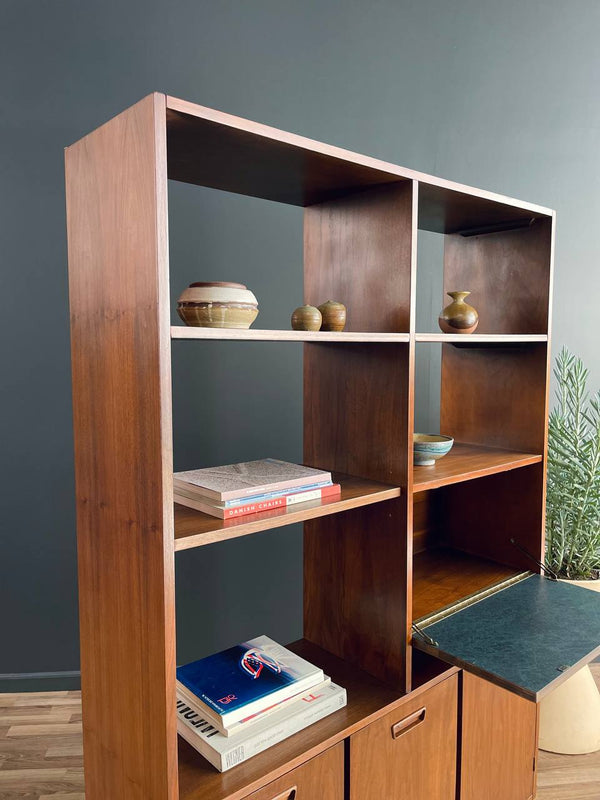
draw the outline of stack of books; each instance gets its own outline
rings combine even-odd
[[[178,733],[216,768],[223,772],[261,752],[345,706],[347,701],[346,690],[332,682],[321,670],[264,635],[218,653],[177,668],[177,717]]]
[[[331,472],[269,458],[260,460],[224,466],[174,473],[174,499],[177,503],[222,519],[227,519],[261,512],[294,504],[317,500],[341,493],[340,484],[333,484]]]

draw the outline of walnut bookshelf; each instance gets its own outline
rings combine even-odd
[[[439,653],[427,630],[434,620],[494,591],[520,578],[543,558],[544,498],[554,211],[446,181],[157,93],[147,97],[65,150],[71,318],[86,800],[310,800],[317,785],[322,800],[367,800],[400,796],[420,800],[481,800],[482,784],[505,787],[502,800],[526,800],[535,792],[536,705],[506,690],[504,674]],[[174,551],[304,521],[304,640],[293,645],[348,689],[348,707],[222,775],[176,736]],[[342,497],[224,523],[173,504],[171,348],[218,339],[301,342],[304,349],[304,461],[341,474]],[[348,306],[347,330],[343,334],[192,329],[170,325],[167,179],[304,207],[304,281],[306,297],[336,297]],[[466,286],[477,290],[480,329],[469,339],[415,330],[418,228],[445,236],[444,289]],[[416,343],[442,346],[441,426],[457,438],[456,450],[430,472],[412,465]],[[511,707],[511,716],[492,726],[493,713]],[[140,707],[151,724],[139,725]],[[417,618],[422,634],[411,632]],[[518,645],[525,660],[528,644]]]

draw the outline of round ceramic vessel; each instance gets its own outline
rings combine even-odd
[[[184,323],[190,326],[220,328],[238,328],[245,329],[249,328],[258,315],[258,304],[255,295],[244,285],[235,283],[215,282],[200,282],[192,284],[183,291],[178,301],[177,311]]]
[[[465,298],[469,296],[471,292],[465,291],[454,291],[446,293],[453,299],[453,302],[444,308],[440,314],[438,320],[439,326],[443,332],[447,333],[464,334],[469,334],[474,332],[478,326],[479,320],[478,312],[471,306],[465,302]]]
[[[427,434],[415,433],[413,438],[414,464],[422,466],[430,466],[448,453],[454,444],[454,440],[452,437],[435,434]]]
[[[333,300],[329,300],[318,307],[322,317],[322,321],[321,330],[339,332],[343,331],[346,323],[346,307],[341,303]]]
[[[322,315],[318,308],[309,305],[305,305],[298,308],[292,313],[291,320],[291,325],[293,330],[302,331],[318,331],[322,323]]]

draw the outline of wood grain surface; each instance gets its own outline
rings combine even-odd
[[[333,481],[341,484],[341,493],[319,500],[312,501],[232,519],[223,520],[177,504],[175,506],[175,550],[183,550],[279,527],[345,511],[399,497],[401,492],[400,488],[377,482],[333,472]]]
[[[344,800],[344,746],[342,742],[333,747],[260,790],[249,795],[247,800],[310,800],[317,797],[321,800]]]
[[[416,493],[501,472],[512,470],[521,467],[540,462],[542,458],[541,454],[526,453],[455,442],[450,452],[433,466],[415,466],[413,474],[413,493]]]
[[[178,799],[175,704],[175,646],[169,312],[168,289],[164,96],[151,95],[66,150],[66,174],[74,423],[84,735],[88,800],[174,800]],[[142,708],[152,725],[139,725]]]
[[[413,619],[418,620],[457,602],[469,596],[515,575],[515,569],[489,560],[447,548],[431,548],[414,555],[413,564]]]
[[[406,703],[402,706],[350,737],[350,800],[381,800],[385,798],[409,798],[415,800],[455,800],[456,792],[458,705],[457,685],[458,679],[455,674]]]
[[[324,342],[409,342],[409,333],[345,331],[339,332],[315,331],[275,330],[245,329],[217,329],[194,327],[171,326],[171,339],[194,340],[224,340],[257,341]]]
[[[523,229],[469,237],[454,235],[445,237],[444,266],[444,292],[467,290],[472,293],[467,300],[479,312],[479,323],[476,334],[549,334],[549,322],[551,274],[552,219],[545,219]]]
[[[344,303],[347,310],[346,330],[389,333],[410,332],[412,236],[412,181],[395,186],[385,186],[367,190],[335,200],[310,206],[304,213],[304,302],[314,306],[331,299]]]
[[[406,344],[322,345],[305,345],[304,368],[304,461],[320,468],[334,469],[401,487],[402,496],[382,506],[366,508],[305,524],[304,577],[304,637],[404,691],[410,686],[410,667],[407,647],[409,574],[409,513],[408,490],[411,471],[408,444],[412,431],[411,346]],[[317,298],[341,300],[347,306],[349,329],[381,331],[409,331],[414,323],[413,290],[416,253],[416,186],[408,182],[398,187],[386,186],[307,208],[304,217],[304,285],[306,302],[317,302]]]
[[[505,800],[528,800],[535,795],[535,766],[537,727],[537,705],[470,673],[462,672],[462,705],[461,792],[461,800],[480,800],[495,797]]]
[[[442,346],[441,401],[440,429],[459,441],[532,453],[544,453],[546,423],[545,419],[546,395],[547,345],[539,343],[517,348],[505,349],[474,349],[457,348],[447,344]]]
[[[451,547],[513,568],[518,571],[541,571],[537,563],[543,559],[543,510],[544,472],[542,463],[536,463],[519,469],[511,470],[480,478],[475,483],[463,482],[444,487],[431,493],[430,498],[437,506],[438,533],[444,543]],[[530,557],[512,543],[512,539],[528,552]]]
[[[80,692],[64,692],[9,694],[0,694],[0,799],[5,800],[84,800],[83,754]]]
[[[457,334],[439,333],[415,333],[415,341],[423,343],[451,343],[458,347],[489,346],[497,346],[506,348],[515,345],[542,342],[547,342],[548,338],[547,334],[483,334],[476,333],[470,334]]]
[[[405,689],[408,671],[406,664],[406,619],[408,574],[407,531],[407,493],[400,498],[305,524],[304,577],[304,629],[306,638],[375,675]],[[407,375],[408,354],[406,345],[307,345],[305,357],[304,460],[317,467],[338,469],[375,480],[391,481],[401,487],[407,485],[408,397]]]

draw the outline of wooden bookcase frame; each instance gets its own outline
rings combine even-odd
[[[87,800],[234,800],[242,798],[356,732],[457,669],[410,657],[413,600],[429,611],[485,585],[498,561],[510,570],[532,567],[518,551],[507,552],[493,532],[518,512],[510,499],[517,491],[526,516],[523,545],[542,558],[554,211],[446,181],[156,93],[140,101],[66,150],[66,174],[75,444],[85,776]],[[348,688],[349,707],[221,776],[176,737],[174,553],[181,550],[300,521],[305,522],[305,639],[295,646]],[[225,522],[172,505],[171,345],[176,339],[242,339],[304,342],[304,461],[341,474],[342,498]],[[191,329],[169,325],[167,178],[304,206],[305,298],[335,297],[348,305],[348,326],[343,334]],[[482,323],[471,338],[414,330],[418,227],[445,235],[445,288],[475,287]],[[456,449],[432,474],[412,465],[415,343],[442,342],[442,426],[458,438]],[[485,547],[458,518],[465,503],[472,514],[490,517]],[[429,567],[413,568],[413,548],[426,552],[442,526],[448,558],[429,553]],[[463,586],[437,596],[436,591],[460,558],[470,560]],[[493,496],[506,503],[508,517],[501,523],[490,511]],[[524,279],[511,285],[515,268]]]

